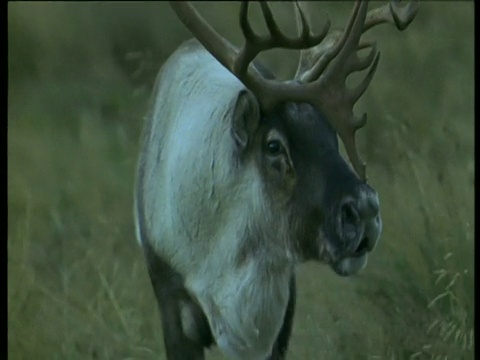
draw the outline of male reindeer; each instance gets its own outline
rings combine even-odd
[[[361,34],[380,23],[393,23],[402,31],[413,19],[416,12],[416,2],[401,6],[395,2],[367,12],[367,1],[357,1],[344,32],[329,32],[329,20],[319,35],[313,35],[300,4],[295,4],[300,37],[288,38],[279,29],[267,4],[259,2],[269,33],[263,37],[254,33],[247,18],[248,2],[243,2],[240,11],[240,24],[246,42],[239,51],[212,29],[188,2],[171,2],[174,11],[197,39],[186,42],[167,60],[158,76],[153,96],[153,105],[145,126],[135,191],[135,213],[137,237],[144,250],[151,280],[161,313],[167,359],[204,359],[204,348],[216,343],[226,355],[236,359],[284,359],[293,322],[295,299],[295,265],[308,260],[316,260],[330,265],[341,276],[354,275],[366,265],[368,253],[375,247],[381,232],[378,194],[366,183],[365,168],[356,150],[355,131],[365,125],[366,116],[353,116],[353,106],[369,85],[380,59],[374,43],[360,42]],[[294,81],[279,82],[265,69],[253,61],[260,52],[275,48],[302,50]],[[351,73],[369,69],[364,79],[353,90],[346,87],[345,80]],[[343,160],[338,150],[337,133],[342,140],[355,171]],[[371,49],[365,57],[357,56],[360,49]]]

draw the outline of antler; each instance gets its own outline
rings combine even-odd
[[[312,36],[303,10],[296,1],[297,21],[301,29],[299,38],[287,38],[279,29],[266,2],[259,2],[270,36],[261,37],[255,34],[248,21],[248,2],[242,2],[240,13],[240,25],[246,41],[241,50],[237,51],[232,45],[212,29],[189,3],[178,1],[170,1],[171,5],[181,20],[213,56],[236,76],[248,89],[254,93],[263,109],[267,110],[281,102],[307,102],[319,109],[326,115],[342,140],[351,162],[359,177],[366,181],[365,166],[358,154],[355,142],[355,132],[366,124],[366,114],[359,117],[353,116],[353,106],[367,88],[375,72],[380,57],[374,43],[359,43],[362,33],[381,23],[395,23],[400,30],[404,30],[413,19],[416,13],[416,2],[410,3],[402,9],[397,2],[372,10],[367,15],[367,1],[357,1],[344,33],[328,33],[330,26],[328,19],[320,34]],[[298,49],[311,49],[302,53],[296,77],[299,82],[284,82],[264,79],[251,63],[260,52],[275,48]],[[345,82],[350,73],[368,69],[368,74],[354,89],[347,89]],[[359,58],[357,51],[370,47],[370,52],[364,58]]]
[[[377,67],[379,59],[379,54],[374,43],[358,43],[362,34],[377,25],[385,23],[394,23],[399,30],[404,30],[413,19],[417,10],[417,1],[411,2],[404,7],[399,7],[398,0],[388,4],[370,11],[366,13],[367,4],[364,2],[356,3],[348,24],[343,33],[339,31],[331,32],[323,42],[314,48],[302,51],[297,72],[295,78],[302,83],[315,84],[318,97],[315,105],[324,111],[343,142],[348,155],[353,166],[361,179],[366,180],[365,165],[358,155],[355,142],[355,132],[366,124],[366,113],[359,117],[353,116],[353,106],[365,91],[372,79]],[[345,80],[353,72],[365,70],[369,68],[368,73],[356,88],[350,90],[346,88]],[[369,54],[360,60],[357,54],[357,50],[370,48]]]
[[[324,39],[328,32],[330,25],[329,21],[326,23],[321,33],[315,36],[310,35],[310,27],[300,9],[301,17],[300,21],[301,27],[301,35],[297,38],[288,38],[282,33],[274,19],[271,11],[266,2],[259,2],[270,36],[261,37],[255,34],[248,20],[248,9],[249,3],[245,1],[241,3],[240,18],[240,25],[245,38],[245,42],[234,64],[233,69],[234,74],[239,77],[245,77],[249,65],[258,54],[263,51],[276,48],[295,49],[303,49],[311,47],[318,44]],[[296,3],[298,9],[300,10],[298,3]]]

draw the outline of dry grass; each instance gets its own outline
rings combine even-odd
[[[12,359],[164,359],[160,320],[142,256],[134,239],[132,215],[132,189],[139,134],[153,76],[167,56],[188,35],[165,3],[19,3],[9,3],[8,192],[8,358]],[[473,359],[473,243],[474,235],[473,196],[474,192],[473,121],[473,2],[438,3],[424,2],[412,27],[402,34],[390,29],[372,32],[383,54],[378,73],[359,108],[369,112],[369,125],[361,134],[362,153],[368,159],[370,179],[381,195],[384,235],[365,272],[356,278],[342,279],[316,263],[299,267],[299,294],[296,321],[291,346],[290,359]],[[197,5],[216,27],[238,43],[239,31],[231,26],[237,4]],[[335,25],[344,21],[350,4],[316,4],[312,16],[323,16],[322,6],[329,7]],[[284,77],[294,71],[294,58],[279,64],[275,52],[264,59]],[[289,4],[279,4],[275,9],[287,22]],[[211,357],[222,358],[215,350]]]

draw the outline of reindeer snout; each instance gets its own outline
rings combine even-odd
[[[375,247],[381,232],[382,225],[379,210],[379,201],[377,193],[367,185],[363,185],[355,198],[349,195],[343,198],[340,204],[338,217],[339,229],[343,239],[347,256],[359,257],[370,251]]]

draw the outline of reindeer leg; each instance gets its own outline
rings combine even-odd
[[[151,247],[145,241],[143,244],[150,277],[160,311],[162,322],[163,335],[167,358],[169,360],[204,360],[204,347],[208,347],[214,342],[205,316],[198,305],[193,302],[183,286],[183,281],[180,275],[167,265],[159,256],[155,254]],[[184,328],[186,323],[191,325],[189,329]]]
[[[281,329],[273,347],[272,354],[267,360],[281,360],[285,359],[289,341],[291,334],[293,323],[295,306],[296,298],[296,286],[295,273],[291,277],[289,289],[290,291],[289,298],[286,310],[284,317],[284,321]]]

